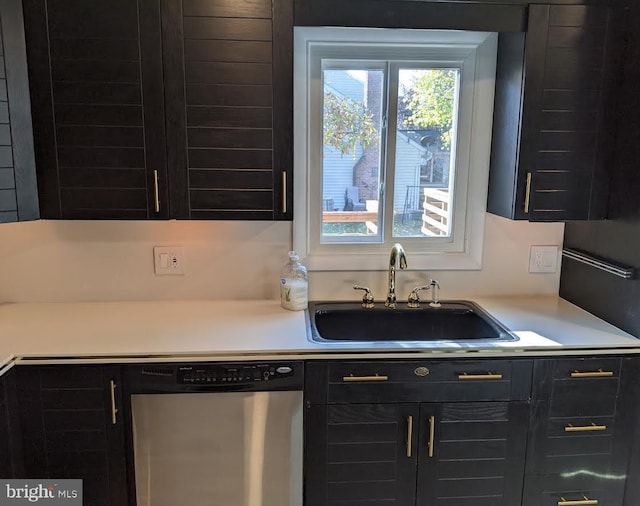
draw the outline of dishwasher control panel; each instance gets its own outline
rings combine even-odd
[[[193,392],[224,391],[301,390],[303,385],[304,371],[304,362],[298,361],[248,362],[207,362],[172,364],[146,364],[127,367],[127,381],[131,393]]]
[[[240,364],[236,365],[226,364],[222,365],[212,364],[200,364],[198,365],[190,365],[180,366],[178,370],[177,381],[181,384],[239,384],[271,381],[291,377],[294,373],[294,367],[290,364]]]

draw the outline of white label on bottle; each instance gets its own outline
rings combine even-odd
[[[304,280],[288,280],[282,277],[281,282],[281,303],[282,307],[291,310],[303,310],[307,308],[307,301],[308,283]]]

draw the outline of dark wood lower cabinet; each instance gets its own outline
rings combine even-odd
[[[529,409],[527,402],[465,402],[457,403],[347,404],[310,405],[307,410],[306,441],[307,449],[305,506],[365,505],[430,506],[513,506],[520,502],[526,440],[525,430]]]
[[[418,440],[418,467],[417,506],[512,506],[520,502],[526,443],[526,432],[522,429],[526,426],[529,409],[528,402],[461,402],[436,405],[424,404],[420,406],[420,428]]]
[[[419,404],[337,404],[333,405],[312,405],[306,412],[306,479],[305,506],[319,506],[345,504],[377,506],[414,504],[415,500],[417,460],[417,441],[412,435],[414,422],[416,436],[418,431]]]
[[[628,494],[625,500],[625,481],[635,481],[629,467],[634,428],[638,418],[636,405],[639,392],[637,382],[639,362],[637,358],[603,357],[581,357],[572,359],[538,360],[534,368],[533,404],[529,431],[523,506],[600,505],[620,506],[637,502]]]
[[[0,377],[0,479],[10,479],[16,477],[16,469],[19,463],[16,453],[18,449],[16,446],[15,441],[18,434],[14,416],[15,412],[13,390],[13,384],[14,374],[12,370]]]
[[[522,506],[570,506],[591,505],[622,506],[623,502],[625,476],[594,475],[587,472],[577,472],[555,475],[536,475],[528,477],[525,485]]]
[[[640,411],[637,400],[640,395],[639,357],[602,355],[495,361],[385,361],[311,363],[306,366],[305,506],[571,506],[586,505],[627,506],[636,505],[638,482],[632,478],[640,467]]]
[[[84,366],[23,366],[16,369],[17,374],[24,462],[24,472],[20,477],[31,478],[83,479],[83,504],[94,506],[121,506],[127,504],[124,426],[121,419],[120,367]]]
[[[307,362],[305,385],[305,506],[571,506],[576,505],[635,506],[638,486],[634,477],[640,466],[639,384],[640,361],[638,357],[595,356],[528,360],[488,361],[431,361]],[[20,365],[0,378],[0,478],[82,478],[85,504],[93,506],[123,506],[129,504],[127,492],[134,484],[128,483],[126,449],[132,438],[124,430],[131,425],[123,420],[121,372],[119,366],[52,366]],[[484,392],[484,400],[474,398],[479,388]],[[359,402],[367,392],[366,402]]]

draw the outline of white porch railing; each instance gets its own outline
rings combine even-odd
[[[421,230],[423,234],[430,236],[447,236],[451,233],[449,229],[450,223],[450,195],[448,189],[428,188],[424,188],[424,196],[422,222],[423,221]]]

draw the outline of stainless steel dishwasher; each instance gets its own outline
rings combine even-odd
[[[143,506],[302,506],[302,406],[303,362],[267,362],[140,365],[128,367],[128,388],[131,395],[131,416],[136,504]]]

